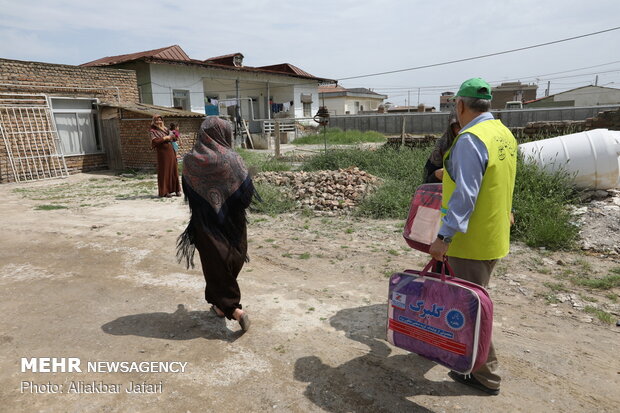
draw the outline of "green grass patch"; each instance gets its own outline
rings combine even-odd
[[[595,316],[601,321],[608,324],[612,324],[614,321],[613,316],[609,313],[591,306],[586,306],[584,309],[585,312],[591,314]]]
[[[597,278],[572,277],[571,281],[573,284],[593,289],[608,290],[616,287],[620,287],[620,274],[612,274],[599,278]]]
[[[554,292],[570,292],[570,290],[563,285],[565,284],[560,283],[544,282],[543,285],[548,288]]]
[[[63,205],[59,205],[43,204],[44,205],[39,205],[34,208],[36,210],[54,210],[67,209],[68,207]]]
[[[382,133],[371,131],[363,132],[355,130],[344,131],[338,128],[328,128],[324,135],[322,129],[319,133],[305,136],[295,139],[292,143],[296,145],[315,144],[324,144],[326,140],[328,145],[347,145],[363,143],[367,143],[386,142],[386,138]]]
[[[354,213],[359,216],[380,219],[406,219],[412,195],[417,187],[423,183],[423,169],[432,147],[419,148],[395,148],[383,147],[377,150],[364,150],[359,148],[341,149],[334,149],[311,158],[303,164],[302,169],[307,171],[324,170],[334,170],[354,166],[383,179],[383,183],[372,193],[363,199]],[[520,240],[533,247],[545,247],[552,250],[569,249],[574,246],[578,236],[578,228],[572,223],[573,219],[567,206],[577,203],[577,193],[573,188],[570,175],[562,171],[549,173],[519,158],[513,205],[516,221],[512,229],[513,239]]]
[[[262,213],[271,215],[275,215],[292,211],[295,207],[295,202],[278,189],[276,186],[265,183],[256,183],[256,189],[262,200],[260,203],[256,201],[251,204],[250,208],[251,212]]]
[[[311,256],[311,254],[306,252],[307,253],[298,254],[298,258],[301,259],[309,259]]]
[[[236,150],[240,155],[253,175],[260,172],[277,171],[287,171],[291,170],[291,164],[277,159],[270,155],[253,151],[241,149]]]

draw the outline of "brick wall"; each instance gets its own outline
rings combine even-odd
[[[108,167],[107,162],[105,154],[95,154],[91,155],[76,155],[66,156],[65,160],[67,167],[69,173],[72,174],[89,171],[107,169]]]
[[[151,119],[144,119],[143,115],[123,110],[119,124],[120,130],[120,141],[123,164],[125,168],[155,168],[157,163],[155,150],[151,149],[151,144],[149,134]],[[163,118],[167,128],[171,122],[176,123],[180,133],[179,148],[179,152],[181,156],[188,152],[192,147],[195,141],[199,127],[203,120],[202,118]]]
[[[0,59],[0,92],[43,93],[54,96],[99,98],[103,102],[110,102],[135,103],[139,101],[139,96],[135,71],[123,70],[110,68],[88,67],[21,61],[16,60]],[[5,84],[17,85],[19,86],[9,86]]]
[[[139,99],[136,77],[136,73],[132,71],[108,68],[86,67],[0,59],[0,93],[35,94],[44,94],[51,96],[97,98],[102,102],[113,103],[137,103]],[[74,173],[107,168],[106,154],[94,154],[92,155],[68,156],[66,162],[69,172]],[[0,183],[13,181],[14,179],[4,143],[0,141]],[[21,112],[17,111],[18,116],[11,121],[16,124],[14,130],[25,130],[33,121],[25,115],[20,117]],[[40,136],[34,136],[28,145],[20,144],[26,148],[37,148],[37,140],[45,139]],[[13,125],[6,124],[1,125],[10,129]],[[43,127],[43,120],[36,123]]]

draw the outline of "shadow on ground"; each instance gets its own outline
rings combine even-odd
[[[172,340],[187,340],[199,338],[219,340],[233,342],[242,335],[242,331],[233,331],[227,328],[225,319],[217,317],[214,313],[207,311],[188,311],[183,304],[179,304],[176,311],[172,313],[161,312],[151,313],[146,313],[124,316],[105,324],[101,327],[104,332],[113,335],[131,335]]]
[[[370,350],[367,354],[352,359],[335,367],[323,363],[319,357],[309,356],[296,360],[294,375],[296,380],[309,383],[304,393],[307,398],[323,409],[330,412],[431,412],[426,408],[406,399],[416,395],[450,396],[465,395],[482,395],[477,392],[451,380],[444,382],[434,382],[427,380],[423,375],[437,364],[413,354],[390,356],[392,349],[385,340],[387,305],[371,305],[341,310],[330,319],[330,324],[338,330],[344,331],[348,338],[368,346]],[[353,351],[357,351],[357,346],[352,346]]]

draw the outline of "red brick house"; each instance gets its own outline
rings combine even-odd
[[[183,149],[187,150],[204,115],[173,109],[140,104],[135,71],[110,68],[76,66],[0,59],[0,183],[57,178],[72,173],[111,168],[115,169],[149,167],[155,166],[156,160],[148,139],[148,127],[153,114],[161,113],[167,122],[180,123]]]

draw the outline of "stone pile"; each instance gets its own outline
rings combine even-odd
[[[374,189],[379,182],[378,178],[356,167],[345,169],[340,169],[336,171],[298,172],[262,172],[255,177],[255,182],[262,182],[271,184],[282,188],[285,193],[297,202],[299,206],[317,211],[344,212],[352,210],[366,194]]]

